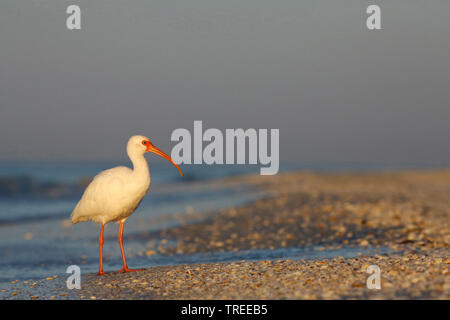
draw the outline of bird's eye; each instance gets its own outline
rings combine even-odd
[[[142,142],[143,145],[147,145],[148,141],[144,140]]]

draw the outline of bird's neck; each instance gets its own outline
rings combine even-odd
[[[145,180],[150,179],[150,174],[148,164],[143,154],[129,154],[129,157],[133,165],[133,174]]]

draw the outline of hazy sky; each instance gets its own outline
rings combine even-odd
[[[437,164],[450,162],[450,2],[446,0],[398,0],[394,1],[356,0],[103,0],[90,1],[32,0],[0,0],[0,160],[80,160],[125,159],[125,144],[129,136],[137,133],[149,136],[154,143],[169,153],[171,148],[170,133],[180,126],[192,130],[193,120],[203,120],[204,128],[280,128],[280,160],[303,163]],[[365,25],[368,4],[381,4],[383,31],[368,31]],[[82,31],[66,30],[66,9],[69,4],[79,4],[82,11]]]

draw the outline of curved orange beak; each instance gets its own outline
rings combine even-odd
[[[146,150],[146,152],[152,152],[164,158],[170,162],[178,169],[181,176],[183,176],[183,174],[179,166],[172,160],[170,156],[169,156],[165,153],[156,147],[149,141]]]

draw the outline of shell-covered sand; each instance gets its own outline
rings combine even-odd
[[[450,299],[450,170],[437,171],[358,173],[315,173],[303,172],[266,176],[237,177],[222,182],[229,185],[246,184],[268,192],[265,198],[243,207],[226,209],[219,212],[204,214],[203,221],[192,223],[186,222],[176,227],[144,235],[143,241],[154,239],[175,240],[173,247],[149,247],[147,251],[168,254],[189,254],[214,251],[224,252],[252,249],[303,248],[319,246],[324,250],[346,247],[374,248],[376,253],[351,258],[336,257],[328,259],[300,260],[247,261],[154,267],[138,273],[112,274],[101,277],[90,275],[83,277],[82,289],[69,291],[65,287],[65,279],[61,279],[61,288],[49,290],[45,279],[26,290],[26,297],[37,299],[186,299],[438,299]],[[375,264],[381,269],[381,290],[366,288],[367,268]],[[390,253],[377,253],[375,248],[390,248]]]

